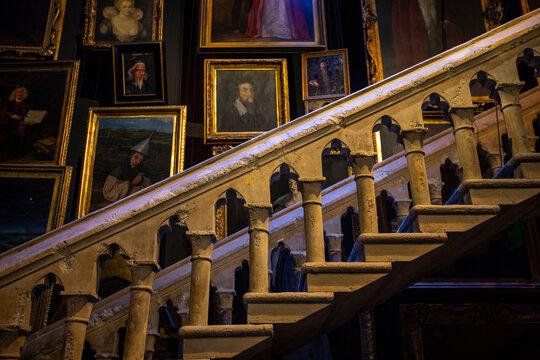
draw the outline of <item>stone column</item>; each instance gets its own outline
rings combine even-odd
[[[152,302],[150,306],[150,310],[148,318],[148,322],[146,339],[145,354],[145,360],[152,360],[155,349],[155,341],[160,337],[159,330],[159,316],[160,318],[159,310],[160,304],[156,302]]]
[[[138,360],[144,358],[149,313],[152,290],[156,271],[160,268],[154,262],[144,263],[140,262],[131,264],[132,284],[130,291],[130,298],[126,331],[126,338],[123,358],[129,360]]]
[[[144,359],[147,360],[151,360],[153,359],[153,355],[155,351],[155,344],[156,340],[160,337],[159,333],[151,333],[149,332],[147,333],[145,351],[145,355]]]
[[[301,184],[301,191],[303,202],[304,221],[306,248],[306,256],[307,262],[325,262],[324,243],[324,237],[322,211],[321,193],[323,184],[325,177],[317,177],[315,178],[300,178],[298,179]]]
[[[471,106],[469,107],[456,107],[452,108],[450,114],[452,122],[458,155],[461,166],[463,170],[463,176],[464,180],[478,179],[482,179],[482,177],[477,150],[476,141],[474,137],[474,129],[473,125],[474,117],[474,112],[477,106]]]
[[[212,253],[216,238],[214,232],[187,232],[186,234],[191,243],[192,251],[191,261],[192,263],[190,291],[189,318],[189,325],[208,325],[208,314],[210,283],[210,276],[212,260]]]
[[[328,242],[329,261],[332,262],[342,262],[342,251],[341,246],[343,238],[343,234],[327,234]]]
[[[231,289],[225,289],[223,290],[216,290],[216,294],[219,298],[219,312],[221,320],[221,325],[231,325],[232,323],[233,300],[235,295],[235,291]]]
[[[512,143],[512,149],[514,157],[516,154],[531,153],[528,143],[527,135],[523,121],[521,111],[521,106],[519,100],[520,91],[523,85],[523,82],[515,82],[513,83],[504,83],[498,84],[497,88],[501,103],[501,109],[504,115],[504,119],[507,127],[508,136]]]
[[[396,213],[397,217],[396,222],[397,220],[397,225],[399,226],[407,216],[409,212],[410,205],[412,201],[411,199],[398,199],[400,200],[395,200],[397,207]]]
[[[268,292],[268,239],[269,233],[268,226],[272,208],[272,204],[256,204],[252,203],[244,205],[248,209],[249,221],[250,252],[249,255],[250,274],[249,281],[249,291],[252,292],[264,293]]]
[[[499,172],[503,165],[505,154],[504,152],[499,153],[497,152],[489,152],[488,159],[490,166],[492,174],[492,176],[494,176]]]
[[[298,283],[298,274],[301,273],[302,269],[302,265],[306,262],[306,253],[303,251],[291,251],[291,255],[293,260],[293,270],[294,284],[295,288],[298,288],[299,284]]]
[[[0,359],[5,359],[14,360],[19,359],[21,354],[21,350],[28,336],[16,330],[10,331],[0,331]]]
[[[361,233],[378,233],[378,227],[376,201],[375,189],[374,185],[373,166],[377,158],[377,154],[373,152],[357,152],[351,154],[353,168],[355,175],[355,179],[357,191],[358,210],[360,230]]]
[[[424,158],[425,154],[423,150],[423,141],[424,137],[428,130],[424,128],[417,128],[419,129],[414,129],[402,131],[404,145],[408,168],[413,205],[427,205],[431,204],[427,174]]]
[[[83,351],[87,327],[95,298],[93,296],[78,294],[63,294],[66,301],[67,309],[67,315],[65,319],[64,330],[64,341],[62,355],[62,359],[67,360],[77,360],[81,359]]]
[[[430,197],[430,201],[432,205],[443,205],[442,202],[442,190],[444,183],[438,179],[434,178],[430,179],[428,179],[429,185]]]

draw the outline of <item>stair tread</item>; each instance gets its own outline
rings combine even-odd
[[[500,211],[500,207],[496,205],[415,205],[411,210],[409,215],[418,214],[425,215],[423,214],[438,215],[447,215],[480,214],[491,214],[496,215]]]
[[[536,179],[520,179],[480,179],[466,180],[461,184],[460,189],[465,190],[471,188],[491,188],[495,189],[500,188],[521,188],[540,187],[540,180]]]
[[[236,324],[234,325],[190,325],[182,326],[179,331],[180,336],[186,338],[222,337],[231,337],[254,336],[273,336],[273,326],[270,324]]]
[[[446,233],[365,233],[360,235],[359,240],[366,244],[386,244],[415,243],[441,243],[446,241],[448,237]]]
[[[283,302],[292,303],[331,303],[334,298],[334,294],[331,292],[314,292],[310,293],[306,292],[292,292],[270,293],[259,293],[249,292],[244,295],[243,299],[245,303],[279,303]]]
[[[310,263],[306,263],[302,265],[303,270],[309,273],[373,273],[390,272],[392,269],[392,262],[333,262],[329,263],[325,262],[312,262]]]

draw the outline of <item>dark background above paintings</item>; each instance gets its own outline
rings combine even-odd
[[[304,104],[302,100],[302,68],[300,52],[266,52],[259,50],[250,53],[237,51],[213,53],[198,53],[199,19],[199,0],[165,0],[163,12],[163,39],[165,50],[166,83],[168,96],[168,105],[187,105],[187,136],[185,146],[185,169],[212,157],[212,146],[204,144],[203,137],[204,107],[204,69],[203,64],[205,59],[234,58],[246,59],[253,58],[287,58],[290,113],[291,120],[304,115]],[[88,118],[88,107],[114,106],[112,53],[110,49],[85,48],[82,44],[85,16],[85,0],[68,0],[59,53],[59,60],[81,60],[79,82],[68,152],[67,164],[74,167],[70,198],[66,215],[66,222],[74,220],[77,206],[75,196],[79,191],[82,163]],[[350,81],[351,93],[368,86],[362,24],[362,2],[346,0],[325,0],[327,50],[347,48],[350,67]],[[504,9],[509,9],[503,20],[504,23],[520,14],[513,10],[519,8],[519,0],[503,0]]]

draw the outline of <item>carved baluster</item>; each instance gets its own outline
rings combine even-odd
[[[452,108],[450,114],[452,122],[458,155],[461,166],[463,170],[463,176],[464,180],[477,179],[482,179],[482,177],[477,150],[476,141],[474,137],[474,129],[473,125],[474,117],[474,112],[477,106],[471,106],[469,107],[456,107]]]
[[[210,232],[187,232],[186,234],[191,243],[192,251],[191,261],[192,263],[190,291],[189,320],[189,325],[208,325],[208,311],[210,284],[210,275],[212,260],[212,253],[216,239],[215,234]]]
[[[77,294],[63,294],[66,301],[67,309],[67,315],[65,319],[64,332],[64,342],[62,359],[73,360],[79,360],[82,356],[83,350],[87,327],[95,299],[93,296]]]
[[[399,200],[395,200],[397,207],[396,211],[397,219],[396,219],[398,226],[400,225],[407,216],[409,212],[410,205],[412,201],[411,199],[397,199]]]
[[[306,246],[306,256],[307,262],[325,262],[324,245],[324,239],[321,196],[322,187],[325,180],[325,177],[315,178],[298,178],[302,186],[301,190],[303,203],[305,236]]]
[[[423,148],[423,139],[428,130],[424,128],[415,129],[402,131],[406,158],[409,172],[410,184],[412,196],[413,205],[427,205],[431,204],[427,174],[424,157],[425,155]]]
[[[268,292],[268,239],[269,231],[268,229],[269,219],[272,209],[272,204],[252,204],[245,205],[248,210],[249,218],[250,253],[250,278],[249,291],[252,292],[264,293]]]
[[[235,291],[231,289],[221,289],[216,291],[216,294],[219,298],[219,309],[218,309],[222,325],[231,325],[232,323],[233,302],[235,294]]]
[[[329,261],[332,262],[341,262],[342,260],[342,250],[341,245],[343,238],[343,234],[327,234],[328,241],[328,245]]]
[[[359,216],[360,233],[378,233],[377,211],[373,172],[373,168],[376,158],[376,153],[370,152],[359,152],[351,154],[353,167],[355,175],[355,179],[357,191],[358,212]]]
[[[160,268],[153,262],[131,262],[128,266],[130,267],[132,278],[132,285],[130,289],[130,297],[124,354],[124,359],[141,359],[144,357],[149,314],[152,290],[156,271]]]

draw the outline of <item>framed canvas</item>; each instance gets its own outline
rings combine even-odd
[[[112,43],[119,42],[124,43],[152,41],[158,41],[163,39],[163,0],[87,0],[86,5],[86,9],[85,30],[83,40],[83,45],[94,47],[110,47]]]
[[[115,104],[141,103],[166,104],[166,94],[164,56],[163,42],[151,42],[149,43],[123,44],[118,43],[113,45],[112,49],[113,53],[114,72]]]
[[[205,143],[210,142],[232,143],[246,140],[272,129],[289,121],[288,85],[287,80],[287,65],[285,59],[205,59],[205,66]]]
[[[0,56],[12,58],[48,58],[57,59],[59,48],[66,6],[66,0],[22,0],[18,1],[3,1],[0,7]]]
[[[79,70],[79,61],[58,61],[51,62],[7,63],[0,65],[0,163],[13,162],[52,163],[58,165],[65,165]]]
[[[324,5],[323,0],[289,0],[279,1],[249,0],[200,0],[200,21],[199,46],[200,50],[220,50],[241,49],[245,51],[251,49],[289,48],[293,50],[306,49],[324,49],[326,45],[326,37],[324,19]]]
[[[419,63],[446,50],[465,42],[499,25],[503,16],[503,8],[488,0],[456,0],[452,1],[432,0],[407,0],[403,1],[383,0],[362,0],[365,39],[368,75],[368,82],[372,84]]]
[[[186,106],[158,106],[154,107],[140,107],[90,108],[89,118],[78,208],[78,217],[106,206],[183,170],[186,121]]]
[[[72,172],[72,168],[67,166],[44,166],[0,165],[0,197],[2,201],[0,208],[0,252],[4,252],[62,225],[64,221]]]
[[[347,49],[340,49],[331,51],[308,53],[302,53],[302,79],[303,99],[316,99],[337,97],[342,97],[350,93],[349,80],[348,55]]]

